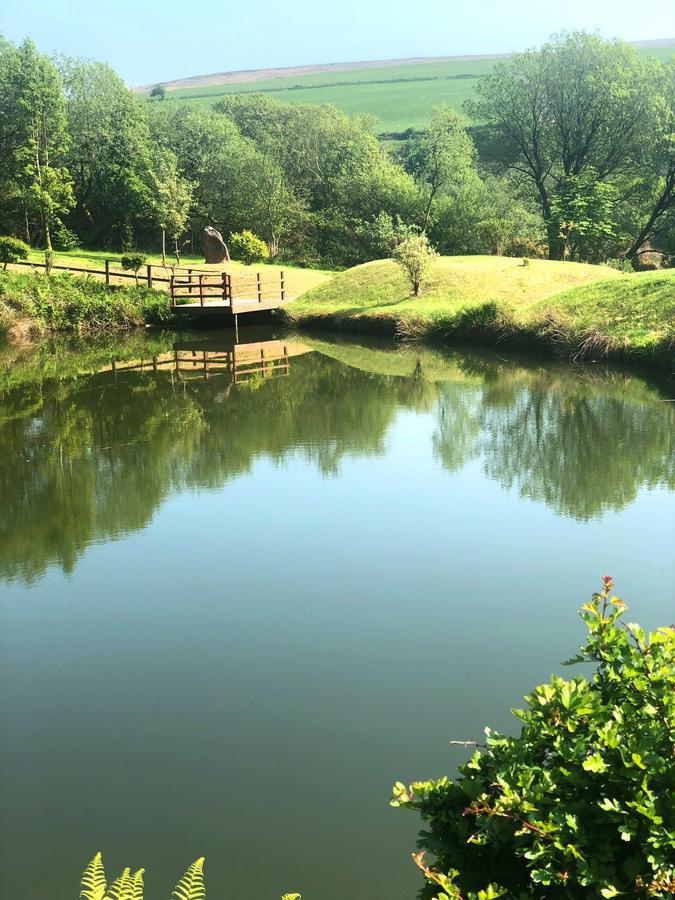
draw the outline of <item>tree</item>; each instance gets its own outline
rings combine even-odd
[[[72,207],[74,201],[70,175],[64,163],[68,139],[62,85],[58,73],[47,57],[39,55],[32,41],[27,40],[18,48],[9,77],[13,90],[14,107],[11,114],[15,132],[15,173],[18,195],[23,203],[27,221],[31,213],[38,216],[43,240],[48,251],[52,250],[52,226],[60,224],[60,217]],[[30,228],[27,224],[27,236],[30,237]]]
[[[422,135],[411,138],[407,143],[403,151],[404,166],[416,179],[424,191],[425,201],[422,223],[423,230],[428,229],[433,204],[438,195],[452,185],[460,185],[472,169],[475,156],[475,148],[463,125],[461,118],[451,107],[445,105],[437,108],[427,129]]]
[[[123,269],[130,270],[134,272],[136,284],[138,284],[138,273],[147,260],[147,256],[142,253],[128,253],[121,256],[121,264]]]
[[[559,239],[562,245],[562,257],[581,258],[599,261],[603,256],[603,243],[610,239],[614,230],[614,209],[616,202],[616,190],[612,185],[599,181],[590,168],[581,175],[570,175],[562,179],[555,194],[551,200],[551,221],[557,226]]]
[[[166,93],[166,88],[162,83],[154,85],[149,94],[150,98],[154,100],[164,100]]]
[[[548,231],[549,256],[555,260],[561,257],[563,248],[552,210],[552,198],[565,178],[578,177],[592,169],[600,182],[626,181],[639,173],[652,152],[655,138],[653,126],[664,100],[657,73],[662,65],[653,59],[640,59],[634,49],[618,41],[604,41],[598,37],[581,32],[559,35],[539,50],[514,55],[507,63],[498,63],[493,74],[482,79],[477,88],[477,99],[466,104],[471,117],[484,124],[493,163],[499,168],[516,172],[529,182],[535,193]]]
[[[121,246],[133,244],[149,219],[147,211],[151,208],[153,161],[156,151],[150,136],[145,104],[130,92],[116,73],[106,64],[62,58],[58,64],[64,82],[67,120],[70,139],[67,155],[67,163],[73,178],[75,206],[68,220],[69,226],[95,246]]]
[[[176,261],[180,263],[178,240],[185,231],[193,198],[193,186],[189,181],[178,174],[175,154],[165,150],[158,154],[154,162],[152,207],[162,235],[162,264],[166,266],[166,236],[167,232],[173,242]]]
[[[586,642],[572,662],[592,663],[592,676],[567,680],[554,676],[526,697],[527,708],[513,712],[523,722],[520,734],[511,738],[486,730],[486,743],[460,771],[460,778],[395,785],[393,805],[419,810],[428,826],[419,844],[433,852],[438,861],[432,870],[417,853],[416,861],[434,887],[434,897],[473,900],[496,898],[583,900],[590,897],[666,898],[675,882],[672,789],[675,772],[675,667],[675,627],[664,627],[647,636],[639,625],[622,623],[627,606],[611,593],[613,586],[610,576],[603,577],[603,589],[581,608],[581,616],[589,630]]]
[[[664,235],[675,226],[675,58],[671,58],[656,75],[659,82],[659,93],[663,100],[658,109],[651,128],[654,138],[649,168],[655,173],[656,178],[647,179],[648,195],[645,217],[633,241],[625,252],[625,258],[635,261],[647,242]]]
[[[420,296],[421,288],[438,254],[431,246],[425,233],[409,237],[396,246],[392,254],[393,259],[403,270],[409,279],[415,297]]]

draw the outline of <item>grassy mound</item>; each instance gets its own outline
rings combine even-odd
[[[412,298],[404,275],[392,261],[384,260],[360,266],[340,274],[326,284],[311,290],[285,309],[294,326],[338,327],[353,330],[395,333],[402,337],[478,340],[490,343],[509,342],[527,346],[552,348],[578,358],[597,356],[612,357],[634,356],[668,358],[673,345],[673,320],[675,316],[675,272],[624,275],[604,266],[534,260],[527,265],[510,257],[441,257],[420,299]]]
[[[420,298],[412,299],[409,285],[400,268],[390,260],[382,260],[358,266],[338,275],[329,282],[307,292],[289,307],[289,313],[295,322],[323,319],[328,323],[348,326],[350,320],[362,322],[365,318],[383,330],[390,329],[401,321],[420,320],[440,324],[465,307],[489,302],[503,304],[515,310],[520,310],[567,289],[603,278],[620,277],[619,273],[609,268],[582,264],[532,260],[526,267],[520,259],[492,256],[469,256],[465,257],[441,257],[437,262]]]

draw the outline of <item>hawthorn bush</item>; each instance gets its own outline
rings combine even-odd
[[[596,665],[592,677],[566,680],[556,676],[526,697],[527,708],[513,712],[524,724],[518,737],[505,737],[486,729],[486,743],[460,771],[459,778],[395,785],[391,804],[418,811],[428,826],[419,839],[420,852],[413,857],[428,881],[424,896],[448,900],[487,900],[491,898],[577,900],[595,897],[670,898],[675,890],[675,628],[666,626],[646,636],[640,625],[623,623],[626,605],[612,594],[612,579],[605,575],[603,589],[580,609],[588,630],[586,644],[569,664],[588,661]],[[424,860],[425,850],[434,855],[431,867]]]
[[[249,265],[267,259],[269,254],[267,246],[264,241],[249,230],[244,230],[241,232],[232,234],[229,241],[230,249],[234,258],[241,260],[244,264]]]

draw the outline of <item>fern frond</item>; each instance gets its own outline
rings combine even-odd
[[[106,892],[106,879],[101,852],[99,851],[87,866],[82,875],[80,897],[83,900],[103,900]]]
[[[131,877],[129,900],[143,900],[144,886],[143,876],[146,869],[138,869]]]
[[[132,900],[132,878],[130,870],[127,866],[123,871],[119,877],[111,884],[106,895],[105,900]]]
[[[176,886],[172,894],[172,900],[204,900],[206,895],[203,872],[204,857],[201,857],[191,864]]]
[[[281,900],[301,900],[301,894],[297,893],[287,893],[282,896]]]

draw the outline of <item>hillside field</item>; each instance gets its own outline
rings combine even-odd
[[[212,104],[226,94],[260,92],[285,103],[332,104],[351,115],[366,114],[375,117],[377,130],[383,134],[401,133],[409,128],[423,129],[430,119],[433,109],[444,102],[461,112],[464,102],[473,96],[477,79],[493,70],[497,56],[414,63],[399,62],[391,65],[365,66],[361,69],[335,70],[300,75],[271,77],[255,80],[172,88],[167,91],[167,98]],[[664,60],[675,54],[675,41],[671,47],[638,47],[639,54],[653,54]]]

